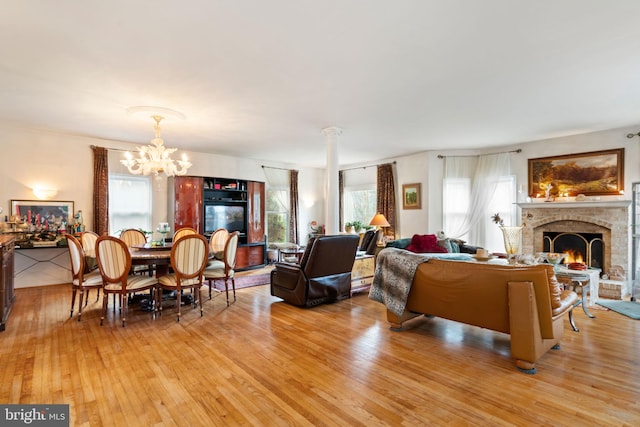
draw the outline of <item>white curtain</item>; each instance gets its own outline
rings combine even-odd
[[[268,186],[270,190],[281,190],[279,191],[272,191],[270,194],[278,204],[283,212],[290,213],[289,190],[290,185],[289,178],[289,170],[274,168],[263,166],[263,168]]]
[[[474,244],[481,244],[486,241],[489,210],[491,201],[500,182],[511,175],[510,158],[509,153],[502,153],[481,156],[445,157],[443,200],[445,234],[450,237],[460,238]]]

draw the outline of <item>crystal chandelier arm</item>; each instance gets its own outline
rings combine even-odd
[[[129,173],[136,175],[139,175],[143,173],[142,166],[143,165],[139,163],[134,159],[126,159],[124,160],[120,160],[121,164],[122,164],[128,168]],[[136,164],[139,167],[135,168]]]

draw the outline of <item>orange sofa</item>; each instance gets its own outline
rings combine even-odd
[[[384,260],[386,249],[380,252],[373,284],[370,294],[372,299],[387,303],[387,318],[393,330],[402,330],[403,322],[422,314],[440,317],[509,334],[511,341],[511,354],[516,360],[517,367],[527,373],[535,373],[535,362],[551,348],[559,348],[558,344],[564,333],[563,317],[572,310],[578,299],[577,293],[565,289],[557,282],[552,265],[511,266],[486,263],[430,259],[418,264],[407,296],[405,308],[399,314],[397,306],[392,307],[381,294],[398,291],[393,289],[398,283],[394,280],[385,280],[384,268],[391,268],[389,262]],[[406,257],[394,248],[394,259]]]

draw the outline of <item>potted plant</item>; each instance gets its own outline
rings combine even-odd
[[[352,225],[356,234],[360,233],[364,226],[364,224],[360,221],[354,221],[353,220]]]
[[[353,222],[349,222],[345,223],[345,232],[350,234],[351,233],[353,232],[354,227]]]

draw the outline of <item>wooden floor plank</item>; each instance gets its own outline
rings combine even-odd
[[[158,317],[131,306],[127,327],[120,327],[120,316],[109,310],[104,326],[100,327],[101,303],[91,298],[80,321],[69,317],[70,289],[65,286],[19,289],[6,331],[0,334],[1,373],[0,401],[7,403],[70,403],[72,425],[94,426],[127,425],[294,425],[298,426],[531,425],[571,426],[640,425],[640,323],[610,311],[594,310],[597,318],[589,320],[580,309],[574,314],[581,332],[573,333],[567,320],[561,349],[548,352],[539,362],[536,376],[519,373],[509,353],[509,336],[437,318],[415,318],[404,332],[389,331],[383,306],[360,294],[346,301],[305,309],[290,306],[271,296],[267,286],[239,289],[237,302],[228,308],[224,299],[205,300],[205,315],[185,307],[179,324],[171,307]]]

